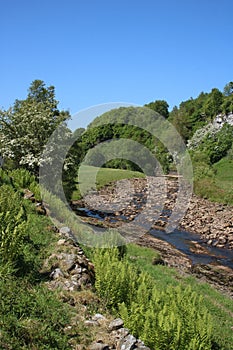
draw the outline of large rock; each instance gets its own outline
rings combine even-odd
[[[59,278],[64,277],[64,275],[61,269],[60,268],[56,268],[50,273],[49,277],[54,280],[55,280]]]
[[[123,320],[119,318],[116,319],[111,322],[110,323],[108,327],[110,331],[116,330],[122,328],[124,324]]]
[[[135,347],[136,342],[137,342],[136,338],[132,335],[128,334],[130,335],[128,335],[124,338],[120,339],[117,345],[117,350],[133,350]]]

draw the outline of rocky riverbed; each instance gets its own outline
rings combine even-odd
[[[163,177],[159,177],[151,180],[149,186],[145,179],[135,179],[118,181],[117,188],[112,185],[106,186],[98,192],[93,192],[85,197],[83,201],[79,201],[73,202],[73,208],[85,207],[93,211],[96,215],[91,215],[94,223],[100,219],[105,223],[111,222],[112,226],[121,226],[121,222],[125,221],[130,222],[140,215],[141,224],[148,228],[157,229],[162,230],[166,228],[174,208],[176,204],[178,184],[177,178]],[[233,206],[229,206],[208,201],[193,195],[189,198],[188,206],[178,225],[178,229],[199,234],[206,243],[215,247],[233,249]],[[153,186],[153,192],[150,191]]]
[[[165,231],[174,208],[176,204],[178,184],[178,179],[174,177],[162,177],[160,178],[154,178],[149,185],[145,179],[139,179],[123,180],[119,181],[116,187],[112,184],[103,188],[98,192],[93,192],[85,197],[84,200],[73,203],[74,211],[78,208],[82,210],[83,220],[94,225],[105,227],[116,227],[120,230],[125,223],[134,224],[136,218],[140,217],[139,225],[139,229],[134,240],[137,244],[152,247],[160,252],[163,263],[169,266],[174,267],[183,273],[191,273],[203,280],[210,282],[219,289],[233,296],[233,272],[232,268],[233,260],[233,207],[210,202],[192,195],[187,209],[179,223],[177,236],[181,235],[183,230],[196,234],[197,239],[189,240],[189,251],[194,253],[197,258],[205,256],[210,259],[197,260],[194,264],[189,254],[185,254],[185,250],[177,249],[175,245],[152,234]],[[217,258],[211,259],[214,255],[210,249],[219,249],[220,259]],[[224,252],[227,252],[228,260],[229,264],[224,264]],[[154,186],[153,197],[150,196],[151,190],[150,186]],[[170,233],[170,239],[173,233]]]

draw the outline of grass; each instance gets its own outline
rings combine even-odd
[[[218,163],[214,164],[214,166],[213,167],[216,172],[216,177],[215,175],[217,185],[225,190],[233,189],[233,160],[229,160],[228,158],[222,158]]]
[[[200,281],[196,278],[192,276],[182,276],[174,269],[166,266],[158,265],[153,265],[153,260],[158,258],[158,254],[154,249],[138,246],[135,244],[129,244],[127,247],[127,257],[130,262],[140,268],[140,270],[148,273],[154,280],[157,286],[161,291],[165,290],[170,285],[174,287],[181,283],[182,286],[190,285],[193,291],[202,296],[205,304],[213,319],[215,339],[214,339],[217,344],[221,346],[220,349],[225,350],[231,350],[233,342],[233,331],[231,327],[233,326],[233,304],[232,299],[218,291],[208,284]]]
[[[72,196],[72,200],[77,200],[81,198],[84,194],[90,190],[97,190],[104,186],[108,184],[119,180],[126,179],[144,177],[144,174],[139,172],[119,169],[101,168],[100,169],[92,166],[84,165],[80,167],[79,174],[77,178],[77,189]]]
[[[200,196],[214,202],[217,202],[225,204],[233,205],[233,161],[225,157],[218,162],[213,165],[213,171],[214,175],[210,177],[206,177],[199,180],[195,182],[195,193]]]

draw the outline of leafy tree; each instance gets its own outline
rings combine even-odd
[[[168,109],[169,107],[168,103],[164,100],[157,100],[153,102],[148,103],[150,104],[145,104],[145,107],[147,107],[157,112],[164,117],[167,118],[169,117],[169,113]]]
[[[225,96],[229,96],[233,94],[233,82],[229,82],[229,83],[225,85],[224,90],[223,92]]]
[[[233,93],[231,94],[230,94],[224,98],[224,101],[222,105],[222,112],[226,114],[233,113]]]
[[[204,113],[212,118],[222,111],[221,106],[223,102],[223,95],[219,89],[215,88],[213,88],[210,93],[206,102],[203,109]]]
[[[96,118],[93,121],[75,144],[76,149],[82,150],[82,154],[79,159],[81,162],[88,150],[103,142],[108,140],[125,139],[132,140],[146,147],[155,157],[163,168],[164,172],[168,173],[172,159],[172,158],[167,149],[159,140],[148,131],[137,126],[137,120],[146,120],[145,116],[154,119],[155,114],[147,108],[123,107],[111,110]],[[125,159],[119,158],[118,156],[111,160],[106,162],[104,166],[107,167],[121,168],[136,171],[142,171],[142,168],[139,167],[136,162],[128,160],[130,157],[135,155],[135,149],[131,151],[129,146],[127,150],[129,158]],[[154,172],[154,168],[150,161],[140,153],[138,159],[140,159],[140,163],[147,172],[147,174]],[[88,165],[97,165],[103,159],[98,152],[93,150],[90,156],[86,158]],[[128,124],[129,118],[131,122],[135,121],[135,125]],[[117,150],[114,154],[118,155]],[[158,129],[160,126],[158,120]]]
[[[169,119],[174,125],[180,134],[186,141],[191,138],[191,137],[197,129],[205,125],[208,120],[208,116],[203,113],[203,107],[209,95],[202,92],[196,99],[190,98],[189,100],[181,102],[179,109],[176,105],[173,109],[170,114]]]
[[[44,82],[40,80],[35,80],[32,83],[28,91],[28,97],[24,100],[16,100],[12,108],[0,112],[0,141],[1,153],[3,157],[13,159],[16,167],[23,167],[28,169],[37,175],[40,164],[44,146],[55,129],[62,123],[65,125],[66,120],[70,117],[68,112],[58,110],[58,102],[55,98],[55,88],[52,86],[46,87]]]

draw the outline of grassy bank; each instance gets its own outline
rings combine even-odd
[[[158,253],[152,249],[138,246],[134,244],[128,244],[125,259],[117,262],[116,257],[111,258],[111,252],[107,255],[93,257],[96,262],[97,284],[97,290],[115,315],[123,318],[126,324],[135,334],[143,339],[153,349],[202,349],[194,340],[199,341],[199,336],[206,337],[200,332],[208,332],[207,324],[202,323],[205,317],[210,318],[211,336],[211,345],[206,345],[202,348],[211,349],[231,350],[233,341],[232,323],[233,307],[232,299],[222,294],[209,285],[191,276],[181,276],[177,270],[164,266],[155,264],[158,258]],[[194,332],[191,336],[194,345],[187,344],[184,337],[190,337],[189,331]],[[179,332],[182,339],[175,338]],[[157,327],[162,327],[159,333]],[[104,273],[102,269],[105,265]]]
[[[134,244],[129,244],[127,247],[127,259],[134,265],[151,276],[158,289],[162,292],[166,290],[170,286],[174,287],[180,284],[184,287],[190,286],[192,290],[202,297],[205,306],[211,314],[213,322],[214,339],[222,350],[228,350],[232,349],[233,339],[233,331],[231,327],[233,326],[233,304],[232,299],[218,291],[208,284],[200,281],[196,278],[192,276],[182,277],[175,269],[159,265],[153,265],[153,263],[158,257],[158,253],[152,249],[138,246]]]
[[[195,181],[195,192],[197,195],[212,201],[226,204],[233,205],[233,161],[225,157],[218,162],[214,164],[212,168],[211,173]]]

